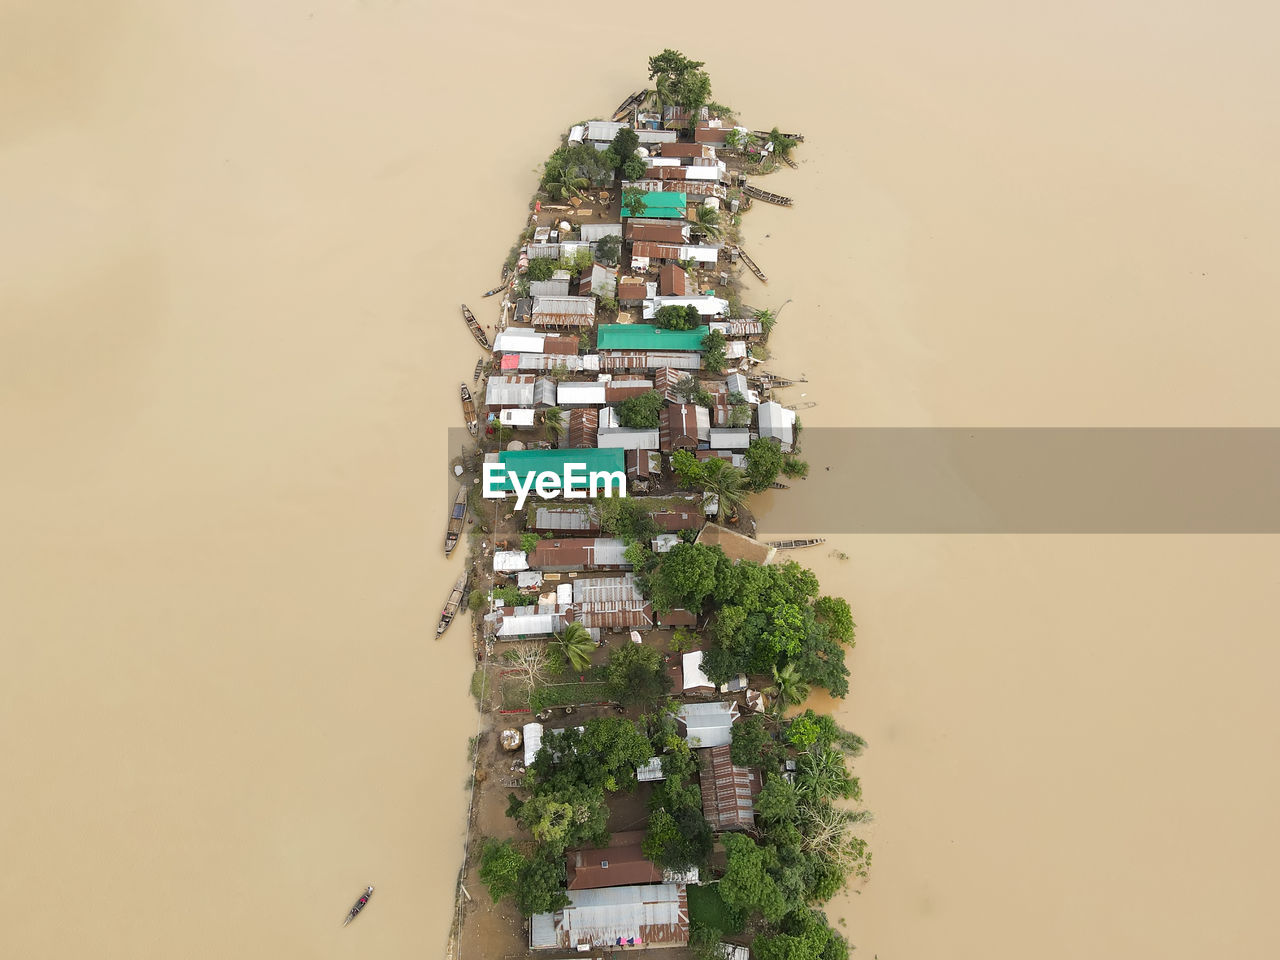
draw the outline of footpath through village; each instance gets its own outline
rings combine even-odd
[[[458,485],[446,532],[446,552],[465,544],[464,572],[447,597],[436,640],[475,645],[471,689],[479,707],[466,844],[447,954],[452,959],[611,957],[624,951],[663,950],[663,960],[847,960],[849,931],[822,908],[848,882],[865,878],[871,857],[858,826],[869,819],[849,764],[864,742],[804,704],[812,688],[845,697],[855,629],[849,606],[793,558],[822,540],[768,542],[755,538],[750,495],[772,488],[803,496],[802,424],[786,393],[796,380],[768,370],[768,342],[782,311],[742,304],[739,277],[768,278],[740,244],[740,221],[754,203],[792,203],[760,185],[770,172],[794,163],[800,134],[750,129],[714,100],[703,64],[669,49],[649,60],[650,87],[626,98],[608,119],[574,123],[546,162],[525,229],[508,257],[497,286],[461,310],[484,353],[460,391],[463,418],[473,439],[452,466]],[[481,479],[486,462],[522,475],[577,465],[626,477],[626,497],[485,499]]]

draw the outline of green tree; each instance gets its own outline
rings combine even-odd
[[[723,373],[727,360],[725,351],[726,340],[723,334],[716,330],[712,330],[705,335],[701,342],[701,349],[703,353],[703,361],[707,370],[716,374]]]
[[[842,598],[821,595],[814,603],[814,608],[818,621],[826,625],[829,635],[839,640],[853,643],[855,627],[848,602]]]
[[[699,460],[692,452],[685,450],[675,450],[671,456],[671,464],[680,486],[702,489],[704,485],[705,471],[705,462]]]
[[[566,426],[562,409],[554,406],[546,409],[542,415],[545,434],[547,440],[554,445],[557,445],[564,434]]]
[[[732,740],[730,752],[732,762],[737,765],[747,767],[760,767],[773,764],[775,752],[775,744],[762,716],[755,714],[735,723],[731,729]]]
[[[758,912],[768,923],[777,923],[787,911],[788,901],[767,869],[765,853],[750,837],[728,833],[721,838],[727,857],[727,869],[719,884],[719,893],[726,904],[748,914]]]
[[[645,191],[638,188],[624,188],[622,196],[622,206],[627,211],[626,215],[630,217],[643,217],[647,210],[647,202],[645,196]]]
[[[635,155],[625,158],[620,169],[625,180],[638,180],[643,178],[647,170],[647,165],[643,159]]]
[[[797,145],[797,141],[780,133],[777,127],[773,127],[768,136],[767,142],[773,145],[774,153],[782,157],[789,157],[792,151]]]
[[[557,795],[584,785],[612,791],[632,788],[635,783],[635,768],[646,762],[652,755],[652,747],[647,738],[630,720],[619,716],[607,716],[589,719],[580,730],[572,728],[544,733],[542,746],[526,777],[532,782],[536,793]]]
[[[559,267],[558,261],[553,258],[540,257],[531,259],[528,266],[527,276],[530,281],[548,281]]]
[[[848,960],[849,951],[846,940],[828,926],[825,915],[806,907],[791,912],[783,919],[776,933],[767,933],[758,937],[752,944],[752,954],[759,960]]]
[[[619,262],[622,243],[622,237],[610,234],[603,237],[595,243],[595,258],[604,265],[615,265]]]
[[[651,601],[655,609],[664,612],[683,607],[696,613],[701,611],[706,600],[715,589],[718,567],[727,560],[720,548],[697,544],[680,543],[665,555],[651,578],[650,588]]]
[[[604,800],[603,788],[579,784],[552,792],[536,793],[520,807],[517,819],[521,826],[530,831],[536,841],[553,855],[561,856],[566,848],[586,843],[606,843],[608,834],[607,829],[608,810]]]
[[[705,867],[712,849],[714,840],[712,831],[699,808],[685,805],[679,808],[673,813],[661,808],[652,813],[649,820],[646,837],[640,846],[645,856],[661,867],[682,871],[694,867]]]
[[[684,306],[669,304],[658,309],[654,315],[655,324],[661,328],[676,330],[688,330],[693,329],[699,325],[700,317],[695,307],[691,319],[688,311]]]
[[[649,510],[641,501],[634,498],[605,498],[598,502],[601,530],[607,535],[619,538],[628,543],[637,543],[647,545],[660,531]]]
[[[766,437],[758,437],[751,441],[745,455],[747,463],[746,476],[752,490],[759,492],[769,488],[771,484],[775,482],[784,462],[784,455],[779,444]]]
[[[801,754],[797,761],[796,789],[799,795],[811,801],[820,801],[836,798],[857,800],[861,798],[861,790],[859,780],[848,773],[843,754],[829,747],[816,747]]]
[[[754,317],[755,319],[761,322],[765,334],[768,335],[771,331],[777,320],[777,316],[774,311],[767,309],[756,310]]]
[[[764,823],[795,822],[800,816],[797,793],[794,786],[780,776],[770,774],[767,778],[761,791],[756,797],[754,806],[757,818]]]
[[[521,914],[526,917],[563,908],[571,902],[563,887],[563,861],[546,850],[539,850],[530,858],[521,872],[519,885],[515,892],[515,903]]]
[[[487,887],[494,903],[514,893],[519,887],[521,874],[524,870],[528,861],[509,839],[500,843],[493,838],[485,838],[479,870],[479,878]]]
[[[540,540],[539,534],[532,532],[526,532],[521,534],[521,549],[527,554],[531,554],[536,548]]]
[[[590,667],[591,657],[596,645],[589,632],[580,622],[570,621],[554,643],[565,659],[575,671],[583,672]]]
[[[616,410],[619,422],[623,427],[656,429],[659,425],[659,416],[666,403],[664,395],[656,390],[651,390],[645,393],[626,398],[617,405]]]
[[[772,670],[774,683],[764,691],[773,698],[772,710],[780,717],[790,705],[803,702],[809,694],[808,684],[801,678],[793,664],[788,663],[780,669],[776,666]]]
[[[609,149],[613,151],[619,165],[628,158],[635,156],[635,152],[639,145],[639,139],[635,130],[624,126],[619,129],[612,141]]]
[[[614,649],[608,661],[606,676],[613,698],[624,705],[650,705],[659,703],[667,697],[670,687],[670,680],[664,671],[661,657],[657,650],[642,644],[627,643]],[[646,762],[647,756],[635,765]]]

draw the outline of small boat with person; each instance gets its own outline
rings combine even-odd
[[[374,891],[374,887],[371,885],[366,888],[364,893],[350,909],[343,923],[344,927],[351,923],[356,917],[367,905]]]
[[[463,315],[468,327],[479,344],[487,350],[491,349],[491,346],[486,335],[471,310],[463,303],[461,307]]]
[[[468,490],[465,484],[460,487],[453,506],[448,524],[445,545],[446,556],[452,552],[460,537],[464,526],[467,509],[467,500]]]
[[[470,391],[466,384],[462,383],[460,388],[462,408],[466,425],[469,432],[473,437],[477,436],[478,428],[478,423],[475,405]]]
[[[468,572],[464,571],[455,584],[445,604],[437,629],[437,639],[446,631],[462,605],[466,592],[467,583],[469,578]]]
[[[483,294],[485,298],[493,296],[503,291],[507,286],[506,281],[496,286]]]

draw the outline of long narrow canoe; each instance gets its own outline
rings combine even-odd
[[[465,321],[478,343],[486,349],[491,349],[491,346],[483,330],[470,309],[463,303],[461,307]]]
[[[343,923],[344,927],[354,920],[359,913],[366,907],[374,891],[374,887],[371,885],[366,888],[365,892],[356,902],[349,911]]]
[[[504,282],[496,286],[482,295],[485,297],[491,297],[503,291],[507,285],[505,281]]]
[[[465,597],[468,578],[468,572],[464,571],[454,586],[443,609],[437,629],[437,639],[445,632],[453,620],[461,606]]]
[[[812,538],[810,539],[799,539],[776,541],[767,541],[768,545],[772,546],[780,550],[798,549],[820,545],[826,542],[825,538]]]
[[[460,537],[464,527],[467,509],[467,498],[468,490],[466,486],[462,485],[459,490],[449,519],[445,545],[445,551],[446,555],[452,552]]]
[[[464,417],[468,430],[473,437],[477,435],[478,429],[478,423],[475,405],[469,389],[465,383],[462,383],[460,388],[461,396],[461,400]]]

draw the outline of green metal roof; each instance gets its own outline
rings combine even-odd
[[[651,324],[614,324],[597,326],[597,348],[603,350],[646,350],[701,351],[701,340],[709,333],[709,327],[705,325],[682,331],[664,329]]]
[[[645,193],[644,197],[645,205],[643,212],[635,215],[649,218],[672,219],[684,219],[687,205],[687,195],[682,192],[655,191]],[[628,217],[633,216],[625,204],[621,210],[621,217]]]
[[[503,465],[504,475],[494,478],[493,488],[504,492],[514,490],[510,477],[504,471],[515,471],[524,483],[531,472],[536,475],[545,471],[555,472],[563,479],[566,464],[575,464],[575,481],[572,488],[583,489],[589,487],[590,474],[597,471],[625,473],[625,452],[621,449],[581,448],[583,449],[503,451],[499,455],[499,463]]]

